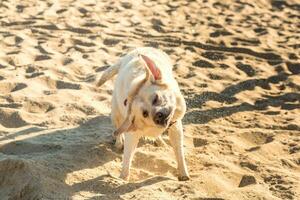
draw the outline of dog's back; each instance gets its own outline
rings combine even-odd
[[[167,78],[168,77],[172,77],[172,64],[167,54],[160,50],[150,47],[140,47],[130,52],[121,58],[120,58],[118,62],[110,67],[104,71],[100,79],[97,84],[98,88],[102,85],[108,80],[114,77],[121,69],[122,68],[126,67],[129,63],[133,62],[136,57],[137,59],[139,54],[145,55],[149,57],[150,59],[155,60],[156,60],[156,65],[163,73],[161,74],[168,74]]]

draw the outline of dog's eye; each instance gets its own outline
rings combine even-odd
[[[148,111],[144,110],[143,113],[143,117],[146,118],[147,118],[149,114]]]
[[[158,100],[158,95],[156,94],[152,102],[153,105],[157,104]]]

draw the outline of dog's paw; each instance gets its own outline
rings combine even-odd
[[[188,176],[178,176],[178,180],[181,181],[186,181],[190,180],[190,177]]]
[[[124,174],[120,173],[122,174],[118,177],[121,179],[125,181],[129,181],[129,175],[128,174]]]

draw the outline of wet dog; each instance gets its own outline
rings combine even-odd
[[[124,144],[124,150],[122,171],[120,177],[126,180],[129,180],[131,162],[138,142],[141,137],[159,137],[164,131],[168,130],[170,142],[174,150],[178,166],[178,180],[183,181],[190,179],[188,173],[184,156],[183,145],[183,136],[182,119],[186,110],[186,106],[185,101],[180,91],[177,83],[172,74],[172,64],[168,55],[160,50],[149,47],[142,47],[134,50],[124,56],[115,64],[106,69],[102,75],[96,86],[100,86],[117,74],[117,77],[114,84],[114,88],[112,100],[112,108],[111,117],[116,130],[113,135],[116,139],[115,147],[122,149]]]

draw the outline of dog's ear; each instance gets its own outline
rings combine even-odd
[[[144,55],[141,55],[141,57],[145,63],[145,66],[146,64],[148,70],[150,71],[153,78],[153,81],[157,82],[161,81],[162,77],[161,76],[161,70],[160,72],[159,68],[157,68],[154,62],[148,57]]]
[[[176,108],[173,116],[172,121],[176,121],[182,119],[186,111],[186,103],[184,97],[180,93],[176,95]]]
[[[134,122],[135,118],[133,117],[131,120],[130,117],[127,117],[122,124],[118,129],[113,132],[115,133],[113,133],[115,137],[116,137],[121,134],[128,131],[132,131],[135,130],[135,126]]]
[[[132,131],[136,130],[136,127],[134,123],[135,119],[135,117],[131,115],[132,110],[132,106],[134,99],[141,88],[150,77],[150,73],[148,69],[146,69],[146,74],[145,78],[138,83],[130,90],[127,98],[124,102],[124,106],[128,106],[127,115],[126,119],[124,121],[120,127],[114,132],[114,136],[117,136],[127,131]]]

